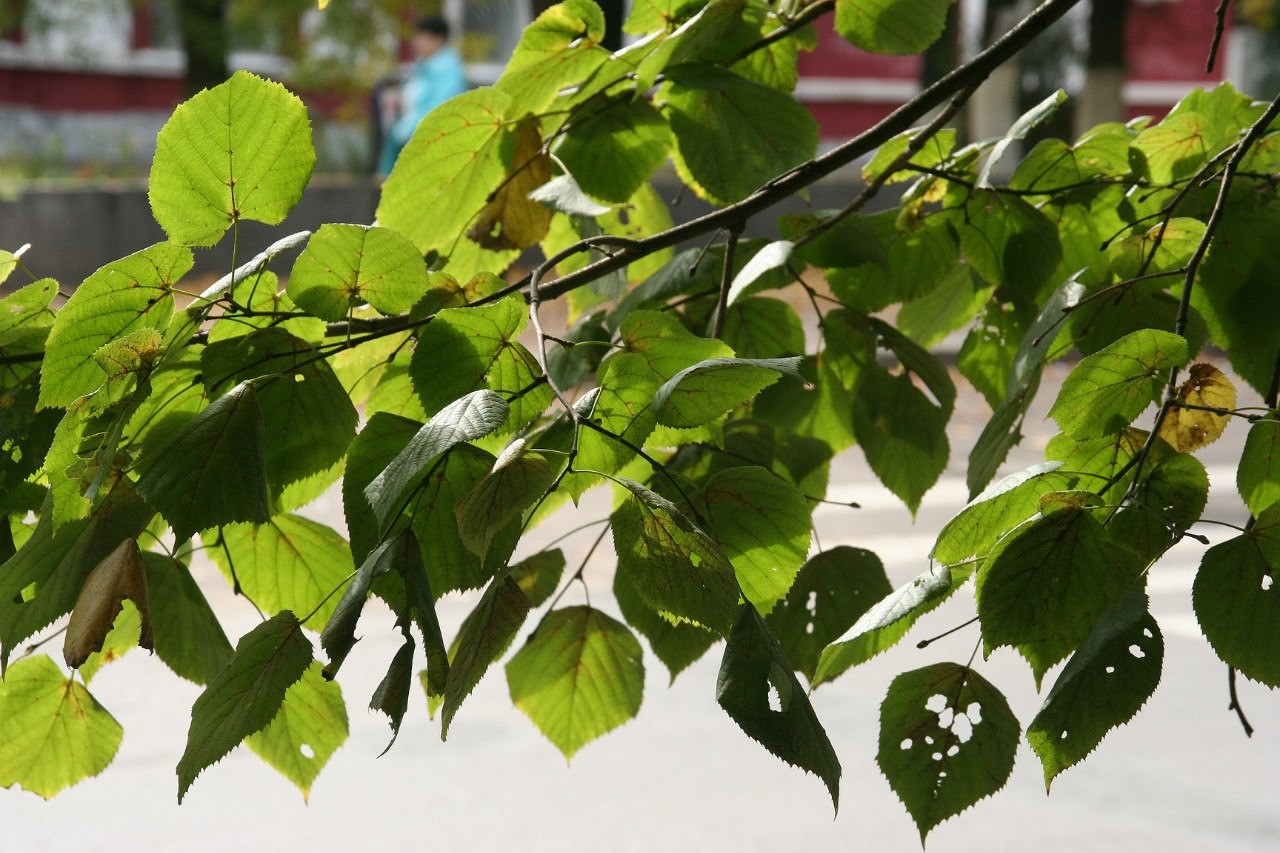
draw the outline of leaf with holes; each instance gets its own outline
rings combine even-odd
[[[891,684],[881,708],[878,765],[916,823],[922,842],[935,826],[1001,789],[1012,771],[1021,727],[1001,693],[972,669],[953,663],[940,663],[898,675]]]
[[[233,224],[243,219],[279,224],[300,199],[316,161],[310,125],[304,103],[281,85],[240,70],[224,83],[199,93],[178,107],[159,133],[149,183],[149,201],[157,221],[175,243],[196,246],[213,246]]]
[[[339,685],[322,677],[319,662],[312,662],[299,679],[285,691],[283,703],[275,716],[265,728],[247,737],[244,742],[253,752],[278,771],[301,790],[304,800],[308,799],[312,784],[335,751],[348,739],[348,717]]]
[[[1101,350],[1081,360],[1064,381],[1049,416],[1055,418],[1063,430],[1074,438],[1086,438],[1118,431],[1131,423],[1156,398],[1168,369],[1184,365],[1189,357],[1187,341],[1181,336],[1153,329],[1142,329],[1127,335]]]
[[[177,766],[179,803],[201,771],[222,758],[246,737],[265,728],[279,712],[289,688],[299,680],[313,661],[312,646],[304,636],[298,618],[288,611],[283,611],[244,635],[237,645],[234,656],[194,703],[185,751]]]
[[[639,711],[644,688],[644,666],[639,643],[626,625],[590,607],[580,606],[551,611],[521,650],[507,664],[507,684],[511,692],[511,700],[567,758],[592,741],[632,719]]]
[[[1280,687],[1280,634],[1273,629],[1280,621],[1280,585],[1276,582],[1280,571],[1280,505],[1274,505],[1258,516],[1256,524],[1246,533],[1209,548],[1203,556],[1192,588],[1192,604],[1202,631],[1219,657],[1248,677],[1274,688]]]
[[[833,748],[786,656],[760,615],[749,602],[741,606],[728,640],[717,681],[716,696],[720,705],[745,733],[785,762],[818,776],[827,788],[834,806],[838,808],[841,767]]]
[[[841,545],[814,555],[802,567],[786,597],[768,614],[766,621],[788,658],[812,683],[823,650],[836,640],[873,606],[893,592],[881,560],[872,551]]]
[[[1160,680],[1164,648],[1163,638],[1156,623],[1147,610],[1146,595],[1130,592],[1105,614],[1066,665],[1026,731],[1028,741],[1042,762],[1047,790],[1057,775],[1085,758],[1111,729],[1128,722],[1151,696]]]
[[[64,674],[48,656],[37,655],[17,662],[8,670],[0,684],[0,787],[10,788],[16,785],[47,799],[68,787],[102,772],[113,761],[123,737],[123,728],[83,686]]]

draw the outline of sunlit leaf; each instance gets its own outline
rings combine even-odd
[[[335,751],[346,741],[348,734],[347,714],[339,685],[321,677],[319,662],[312,662],[299,679],[286,690],[279,711],[266,727],[245,739],[245,744],[301,790],[304,800],[308,798],[312,784]]]
[[[1193,452],[1217,440],[1227,425],[1229,417],[1218,412],[1233,410],[1236,404],[1236,390],[1233,383],[1216,367],[1203,363],[1196,363],[1189,368],[1189,377],[1179,388],[1176,397],[1177,402],[1184,405],[1175,406],[1168,411],[1160,427],[1159,436],[1180,452]]]

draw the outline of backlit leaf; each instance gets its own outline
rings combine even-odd
[[[949,443],[945,431],[947,415],[918,389],[906,374],[893,375],[878,366],[864,370],[855,396],[853,410],[853,428],[870,466],[886,487],[900,498],[914,514],[922,498],[940,476],[949,456]]]
[[[408,239],[387,228],[339,224],[324,224],[311,236],[305,249],[294,264],[288,283],[288,295],[302,309],[324,320],[335,321],[344,319],[355,307],[366,302],[386,316],[406,312],[420,299],[427,288],[426,269],[420,253]]]
[[[179,676],[200,685],[208,684],[232,657],[233,649],[212,609],[186,566],[163,554],[146,551],[142,556],[152,603],[151,620],[156,654]]]
[[[149,183],[149,198],[156,220],[175,243],[196,246],[213,246],[234,223],[244,218],[278,225],[300,199],[316,162],[310,125],[303,102],[279,84],[239,70],[228,81],[198,94],[179,106],[159,133]]]
[[[1220,437],[1229,420],[1227,415],[1196,408],[1175,406],[1166,413],[1158,434],[1175,449],[1181,452],[1194,452]],[[1176,400],[1180,403],[1190,406],[1229,411],[1236,407],[1236,391],[1234,385],[1217,367],[1203,363],[1195,363],[1189,369],[1189,377],[1178,389]]]
[[[278,771],[301,790],[304,800],[308,798],[312,784],[335,751],[345,742],[348,736],[348,718],[339,685],[321,677],[319,662],[312,662],[299,679],[285,691],[283,703],[275,716],[265,728],[247,737],[244,742],[252,751]]]
[[[506,671],[512,702],[522,710],[567,758],[571,758],[582,746],[633,718],[639,710],[643,692],[644,670],[640,645],[627,627],[601,612],[585,605],[551,611],[522,649],[507,664]]]
[[[525,620],[530,609],[529,601],[516,582],[504,574],[495,578],[461,627],[451,653],[450,666],[444,690],[441,720],[441,740],[445,739],[458,708],[475,687],[493,662],[507,650]]]
[[[64,674],[48,656],[38,655],[14,663],[0,683],[0,786],[11,789],[15,784],[48,800],[65,788],[103,771],[113,761],[123,736],[123,728],[83,686]]]
[[[838,32],[856,46],[870,52],[888,54],[911,54],[921,52],[942,34],[949,8],[953,0],[837,0],[835,26]]]
[[[799,357],[775,359],[716,358],[704,361],[682,370],[657,389],[653,396],[653,406],[658,422],[668,426],[684,428],[699,426],[709,422],[751,399],[785,374],[799,378]]]
[[[1243,449],[1237,472],[1237,488],[1247,507],[1254,515],[1258,515],[1269,506],[1280,499],[1280,421],[1268,419],[1256,422],[1251,427]]]
[[[552,161],[543,149],[543,141],[537,118],[527,117],[515,125],[514,132],[516,142],[509,172],[496,189],[467,232],[467,236],[486,249],[498,251],[528,248],[536,244],[546,235],[552,215],[552,210],[529,196],[551,178]]]

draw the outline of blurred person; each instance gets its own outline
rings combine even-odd
[[[447,22],[441,16],[425,17],[417,22],[410,44],[414,58],[400,87],[391,87],[384,92],[384,115],[393,117],[382,141],[377,173],[382,176],[389,174],[399,154],[423,118],[437,106],[468,89],[463,64],[457,52],[449,43],[450,30]]]

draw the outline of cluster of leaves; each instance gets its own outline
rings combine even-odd
[[[315,160],[305,108],[282,87],[243,73],[181,105],[161,132],[151,179],[152,211],[170,239],[101,268],[60,304],[58,283],[37,279],[0,301],[0,665],[0,781],[48,796],[110,764],[122,730],[86,689],[100,667],[140,643],[182,677],[203,685],[178,770],[180,799],[202,771],[243,741],[305,790],[347,733],[338,675],[371,595],[385,603],[403,640],[371,702],[398,730],[417,679],[445,735],[468,694],[525,631],[505,670],[512,700],[566,756],[633,717],[641,706],[646,646],[674,676],[723,641],[716,698],[741,729],[782,759],[819,776],[836,802],[841,768],[808,693],[898,642],[915,621],[972,579],[982,648],[1013,647],[1039,681],[1065,660],[1025,734],[1052,781],[1141,708],[1159,680],[1163,643],[1143,590],[1151,566],[1202,518],[1209,478],[1195,454],[1236,418],[1248,421],[1237,486],[1252,515],[1238,536],[1207,551],[1194,586],[1194,607],[1208,641],[1229,666],[1272,687],[1280,685],[1275,569],[1280,562],[1277,257],[1267,244],[1280,227],[1278,106],[1254,103],[1228,86],[1189,95],[1165,118],[1099,126],[1077,141],[1044,140],[1011,165],[1011,146],[1059,105],[1052,97],[998,139],[962,145],[944,125],[978,81],[1073,2],[1051,0],[993,47],[854,141],[816,158],[817,126],[792,95],[797,55],[829,21],[858,47],[886,52],[918,51],[939,35],[948,0],[635,2],[627,28],[640,38],[616,55],[598,46],[605,22],[590,0],[567,0],[536,19],[497,84],[461,95],[426,117],[384,186],[375,227],[337,224],[285,237],[198,295],[182,289],[194,255],[252,220],[278,225],[302,194]],[[888,687],[877,762],[924,834],[1005,783],[1023,727],[971,660],[904,672]],[[973,500],[939,534],[930,571],[895,590],[874,553],[849,546],[813,551],[812,512],[838,453],[859,445],[874,473],[913,511],[945,467],[956,386],[930,346],[967,329],[955,366],[995,410],[968,464]],[[554,547],[521,553],[522,534],[571,500],[615,551],[600,604],[560,606],[567,587],[601,582]],[[775,241],[741,238],[743,223],[834,168],[875,151],[862,168],[867,187],[844,209],[782,218]],[[1051,412],[1061,428],[1042,464],[989,485],[1013,445],[1047,363],[1078,358]],[[267,617],[233,647],[187,567],[200,547]],[[669,158],[691,190],[721,207],[702,219],[676,226],[648,179]],[[1236,374],[1266,397],[1264,409],[1237,410],[1232,379],[1196,355],[1209,343],[1226,351]],[[348,538],[298,512],[340,481]],[[482,590],[456,637],[443,637],[435,601],[460,590]],[[15,651],[68,615],[63,670],[47,656]],[[548,260],[519,282],[498,278],[521,251],[537,246]],[[864,215],[865,201],[887,184],[906,184],[896,209]],[[550,299],[566,302],[567,328],[546,331],[540,309]],[[781,289],[806,294],[819,322],[810,332]],[[950,108],[923,128],[909,125],[954,95]],[[714,244],[675,252],[680,241],[710,233]]]

